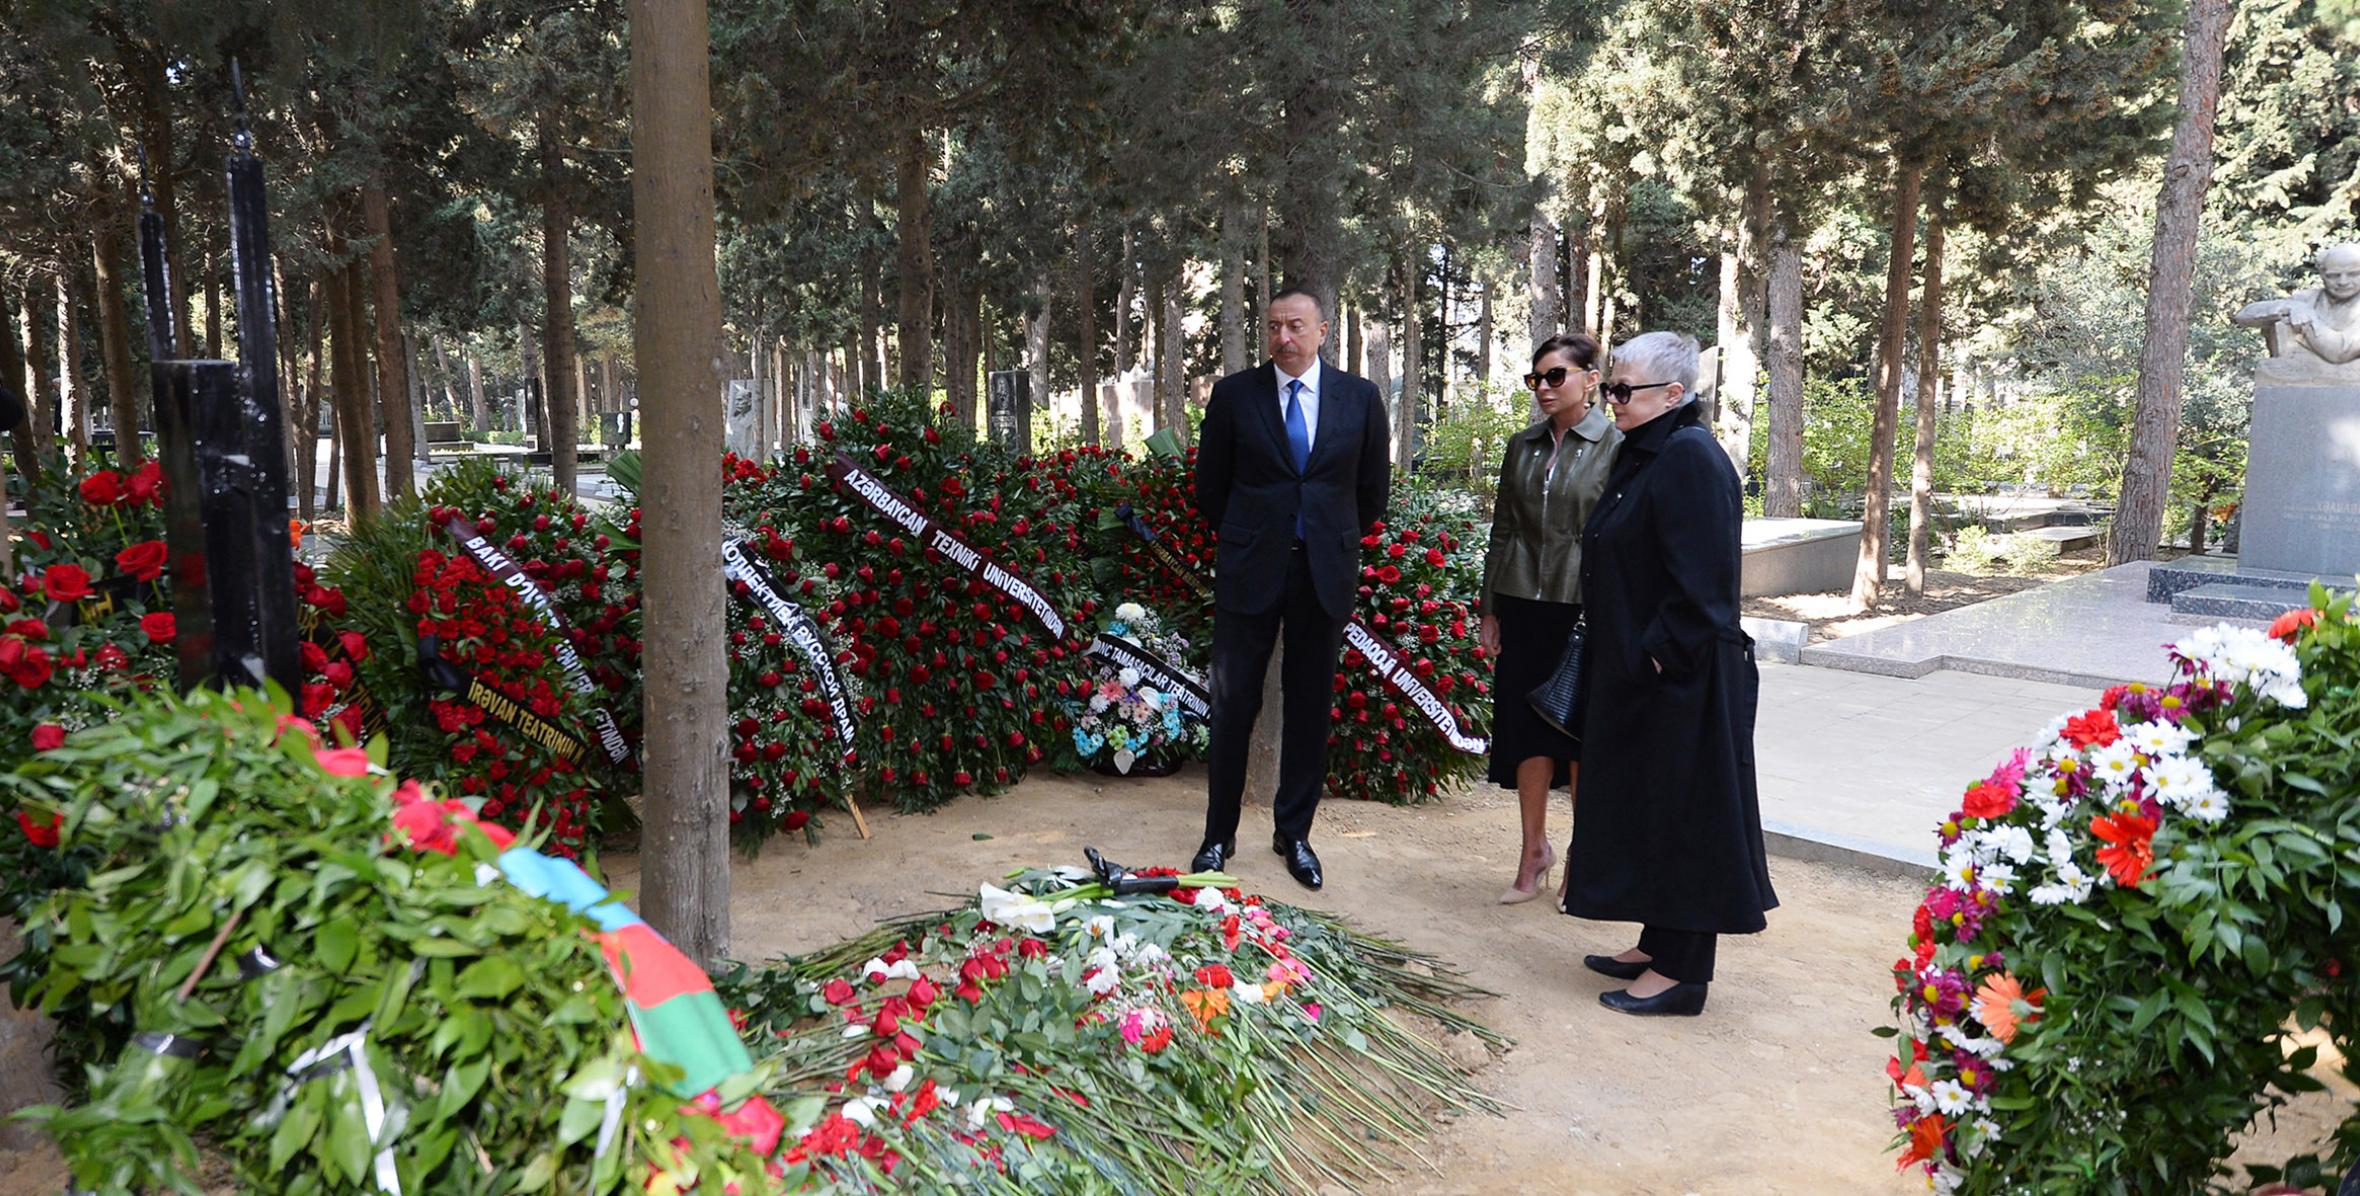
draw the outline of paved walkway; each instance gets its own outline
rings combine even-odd
[[[2026,743],[2055,716],[2087,709],[2099,696],[2095,688],[1943,670],[1913,679],[1800,665],[1764,664],[1756,739],[1757,765],[1765,830],[1773,851],[1782,856],[1849,863],[1887,872],[1912,873],[1934,865],[1934,825],[1953,811],[1968,784],[1986,775],[2008,750]]]
[[[2149,563],[2137,562],[2055,582],[2006,596],[1802,649],[1802,664],[1909,678],[1947,670],[2091,687],[2160,679],[2169,668],[2159,648],[2212,619],[2175,618],[2168,605],[2145,602]]]

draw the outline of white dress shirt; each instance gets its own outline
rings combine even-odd
[[[1292,378],[1274,362],[1273,367],[1277,378],[1278,408],[1282,433],[1285,429],[1285,416],[1290,382],[1301,380],[1303,388],[1298,396],[1305,421],[1307,449],[1314,446],[1319,422],[1319,379],[1322,364],[1316,359],[1307,373],[1299,379]]]

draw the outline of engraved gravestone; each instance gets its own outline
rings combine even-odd
[[[995,443],[1023,454],[1030,454],[1030,429],[1032,400],[1029,371],[997,371],[988,375],[987,404],[987,422],[990,439]]]
[[[2347,584],[2360,565],[2360,244],[2328,246],[2317,258],[2321,284],[2286,297],[2253,303],[2236,314],[2236,323],[2263,330],[2271,354],[2257,368],[2238,567],[2304,573]]]

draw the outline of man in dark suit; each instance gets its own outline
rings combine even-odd
[[[1307,842],[1326,772],[1333,684],[1343,632],[1356,601],[1361,535],[1385,513],[1390,474],[1388,421],[1374,384],[1323,363],[1318,355],[1330,328],[1317,296],[1291,288],[1273,297],[1266,312],[1268,363],[1221,379],[1212,392],[1199,438],[1194,501],[1218,533],[1215,628],[1212,655],[1212,716],[1206,830],[1192,865],[1199,871],[1221,869],[1234,854],[1249,749],[1271,654],[1283,632],[1281,765],[1274,805],[1274,848],[1297,880],[1316,891],[1324,883],[1320,863]]]

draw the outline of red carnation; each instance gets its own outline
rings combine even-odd
[[[2016,796],[2010,789],[1982,781],[1969,789],[1964,799],[1963,812],[1966,816],[1985,819],[1994,819],[2006,815],[2016,804]]]

